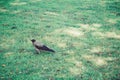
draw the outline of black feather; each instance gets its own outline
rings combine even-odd
[[[55,52],[55,51],[51,49],[44,45],[43,46],[39,46],[35,45],[36,48],[40,50],[50,51],[51,52]]]

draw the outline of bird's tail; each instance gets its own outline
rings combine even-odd
[[[54,52],[55,52],[55,51],[51,49],[44,45],[43,45],[42,49],[47,51]]]
[[[56,52],[54,50],[50,49],[48,49],[48,51],[52,52]]]

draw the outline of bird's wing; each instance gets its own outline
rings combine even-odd
[[[43,45],[42,47],[39,47],[39,49],[52,52],[56,52],[55,51],[47,47],[48,46]]]
[[[49,50],[49,48],[47,46],[43,45],[35,45],[36,48],[42,50]]]
[[[55,52],[55,51],[49,48],[43,44],[39,42],[35,42],[34,44],[35,48],[40,49],[38,50],[43,50],[48,51]]]
[[[43,45],[41,48],[42,50],[46,50],[46,51],[50,50],[47,46]]]

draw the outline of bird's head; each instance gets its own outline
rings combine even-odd
[[[33,39],[30,41],[34,42],[37,40]]]

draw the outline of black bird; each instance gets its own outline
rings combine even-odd
[[[41,50],[52,52],[56,52],[55,51],[49,48],[40,42],[39,42],[34,39],[31,40],[33,45],[34,46],[36,51],[38,52],[36,53],[40,53]]]

